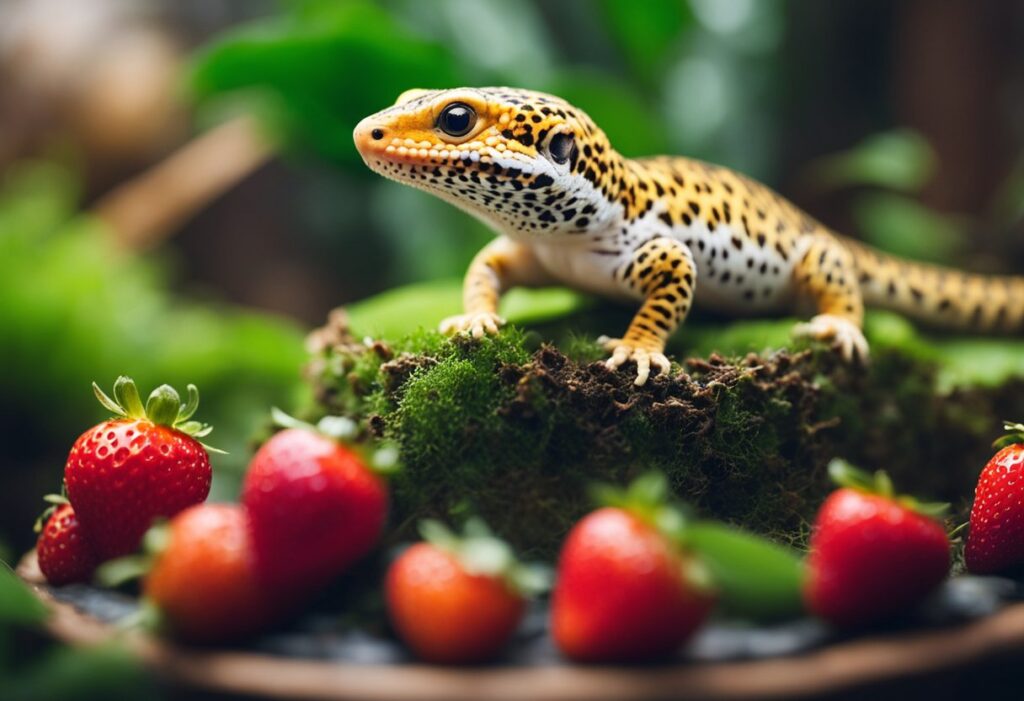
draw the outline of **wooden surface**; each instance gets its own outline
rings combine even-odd
[[[52,598],[45,589],[33,554],[23,560],[17,571],[53,611],[48,626],[54,637],[74,645],[93,645],[119,635],[155,672],[196,688],[292,699],[383,701],[442,699],[449,701],[559,700],[582,701],[673,699],[798,699],[971,665],[991,655],[1024,654],[1024,604],[1013,604],[988,617],[955,628],[858,639],[795,656],[743,662],[697,663],[673,666],[637,668],[588,667],[564,665],[456,669],[423,665],[368,665],[301,660],[251,653],[184,648],[138,633],[122,633]]]

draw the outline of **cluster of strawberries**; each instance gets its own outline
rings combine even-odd
[[[88,430],[75,441],[65,465],[63,495],[46,497],[52,505],[36,526],[43,526],[36,548],[40,567],[50,583],[59,584],[88,580],[99,563],[134,552],[152,523],[206,499],[213,478],[206,448],[198,441],[212,429],[192,419],[200,398],[194,385],[188,385],[188,401],[183,404],[179,394],[167,384],[155,389],[144,406],[133,380],[121,376],[115,383],[113,400],[94,385],[97,398],[115,417]]]
[[[384,526],[388,500],[385,483],[357,453],[309,426],[298,424],[276,434],[254,455],[246,475],[240,504],[205,503],[212,477],[207,447],[198,441],[212,429],[190,419],[198,404],[198,391],[190,384],[187,404],[167,385],[157,388],[143,407],[134,382],[122,376],[115,384],[113,400],[95,386],[93,391],[115,417],[87,431],[76,441],[66,464],[64,478],[66,498],[59,498],[37,541],[38,565],[52,585],[89,580],[100,563],[107,582],[143,575],[142,593],[173,633],[184,638],[207,641],[230,639],[257,631],[280,619],[374,547]]]
[[[204,503],[212,476],[205,447],[198,441],[211,429],[190,419],[199,399],[193,385],[184,405],[171,387],[157,388],[144,408],[133,382],[120,377],[111,400],[97,388],[97,396],[116,417],[84,433],[72,450],[64,473],[68,503],[60,503],[42,531],[37,548],[41,569],[52,584],[88,580],[100,561],[123,557],[145,543],[142,592],[174,634],[197,641],[228,640],[256,632],[281,620],[376,547],[385,526],[388,504],[385,464],[336,439],[353,428],[337,417],[315,427],[279,415],[286,428],[269,439],[253,457],[244,481],[240,505]],[[660,475],[646,475],[625,490],[604,489],[603,506],[580,520],[567,535],[555,572],[550,615],[552,638],[569,659],[590,662],[625,662],[665,657],[680,647],[730,595],[727,584],[716,579],[714,558],[667,496],[669,489]],[[858,627],[907,611],[932,593],[949,573],[952,546],[940,517],[942,508],[897,495],[884,472],[869,476],[837,461],[829,468],[840,487],[824,502],[815,520],[802,588],[804,608],[839,627]],[[385,577],[385,600],[394,630],[421,659],[444,663],[477,662],[496,656],[520,626],[529,599],[549,588],[548,570],[519,562],[507,544],[493,535],[481,521],[470,519],[461,535],[432,520],[420,524],[424,541],[406,548],[391,564]],[[965,552],[968,569],[983,574],[1024,565],[1024,509],[1019,498],[1024,468],[1024,426],[1008,425],[1011,435],[981,475]],[[126,569],[124,557],[104,566],[108,570]],[[738,578],[756,580],[758,572],[745,571]]]

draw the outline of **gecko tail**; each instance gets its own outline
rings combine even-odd
[[[934,265],[909,261],[888,255],[860,243],[844,239],[844,243],[853,255],[858,272],[860,287],[865,304],[870,307],[893,310],[937,328],[975,332],[1024,335],[1024,276],[992,276],[968,273]]]

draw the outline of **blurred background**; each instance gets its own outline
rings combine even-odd
[[[66,451],[79,433],[104,416],[88,385],[94,380],[108,388],[119,373],[134,375],[145,391],[161,382],[200,385],[200,417],[217,426],[209,441],[231,453],[216,459],[215,497],[232,497],[253,436],[263,425],[269,405],[293,406],[302,399],[303,336],[334,308],[398,286],[460,277],[471,257],[492,235],[478,223],[436,199],[375,176],[361,164],[350,139],[353,125],[409,88],[507,84],[557,93],[589,112],[626,156],[676,152],[724,164],[763,180],[831,226],[898,254],[990,272],[1024,271],[1024,3],[1011,0],[644,0],[494,1],[490,0],[0,0],[0,478],[0,549],[9,563],[31,545],[42,493],[57,491]],[[40,677],[90,695],[90,685],[64,679],[86,665],[38,641],[18,654],[0,653],[6,671],[30,654]],[[0,613],[17,605],[0,592]],[[117,696],[97,681],[104,699]]]

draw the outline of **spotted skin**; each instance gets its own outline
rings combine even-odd
[[[1013,333],[1024,331],[1024,278],[979,276],[896,259],[835,234],[765,186],[729,169],[682,157],[626,158],[616,152],[598,126],[581,110],[554,96],[512,88],[464,88],[449,90],[414,90],[404,93],[394,105],[361,121],[353,136],[366,165],[386,177],[423,189],[473,214],[500,234],[471,263],[464,286],[464,313],[441,323],[445,333],[493,334],[503,322],[497,314],[500,295],[510,287],[561,284],[614,299],[639,302],[641,308],[621,338],[605,340],[613,369],[635,360],[638,384],[645,384],[652,368],[667,372],[664,345],[694,304],[740,316],[787,312],[806,304],[815,314],[795,332],[831,342],[850,361],[866,362],[869,349],[861,331],[864,304],[897,310],[939,327]],[[454,106],[473,115],[466,130],[455,137],[449,117]]]

